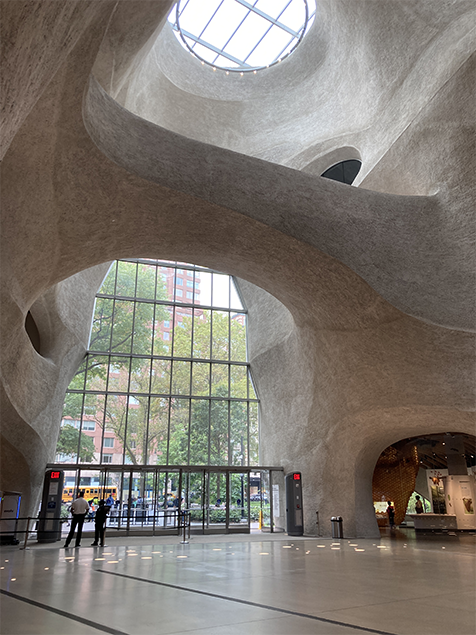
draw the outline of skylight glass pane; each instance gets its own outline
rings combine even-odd
[[[314,22],[315,18],[315,13],[308,21],[305,31],[305,33],[307,33],[311,27]]]
[[[287,45],[289,41],[290,35],[279,27],[273,26],[265,38],[258,46],[248,59],[247,63],[253,66],[259,66],[267,64],[267,60],[276,58]]]
[[[299,31],[303,26],[305,22],[305,8],[304,3],[300,3],[292,2],[286,9],[280,17],[279,21],[283,23],[287,26],[296,31]]]
[[[204,63],[232,71],[265,68],[277,62],[279,57],[291,52],[299,41],[299,34],[306,25],[306,0],[251,0],[247,3],[240,0],[182,0],[179,3],[181,12],[175,33],[181,44],[193,52]],[[315,15],[315,0],[307,0],[307,19]],[[280,38],[275,31],[283,26],[291,29],[294,33],[284,30],[287,36],[282,33]],[[176,12],[174,7],[169,16],[169,22],[174,25]],[[235,60],[231,60],[224,54],[220,54],[221,50]],[[254,49],[259,47],[259,54],[255,56]],[[275,19],[281,26],[273,25]],[[247,58],[252,55],[252,61],[248,62]]]
[[[258,9],[269,15],[271,18],[277,19],[280,14],[286,7],[289,4],[290,0],[258,0],[255,6]]]
[[[226,52],[240,59],[245,59],[251,51],[255,45],[261,38],[269,28],[270,22],[256,14],[250,13],[224,50]]]
[[[202,44],[196,43],[193,49],[194,52],[206,61],[213,64],[217,56],[216,52],[211,50]]]
[[[215,66],[223,68],[237,68],[237,69],[241,68],[240,65],[230,60],[223,56],[219,56],[214,62]]]
[[[190,1],[180,14],[180,25],[182,29],[197,35],[201,34],[206,27],[222,0],[201,0],[201,2],[194,2]],[[177,11],[175,6],[173,9],[173,15]]]
[[[214,18],[206,28],[201,36],[206,42],[212,42],[215,47],[222,49],[250,10],[232,0],[225,0]]]

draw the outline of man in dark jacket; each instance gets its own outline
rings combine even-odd
[[[105,506],[105,500],[100,500],[95,516],[95,539],[91,546],[98,546],[104,547],[104,539],[107,515],[109,511],[109,507]]]

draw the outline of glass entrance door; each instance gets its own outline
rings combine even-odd
[[[228,500],[230,501],[229,512],[229,520],[227,529],[231,532],[246,532],[250,530],[249,481],[249,474],[245,473],[239,473],[229,472],[229,489]]]
[[[228,505],[228,473],[219,471],[209,471],[208,478],[207,501],[205,533],[224,533],[227,528],[229,508]]]
[[[205,470],[193,472],[183,472],[182,477],[182,493],[183,499],[182,510],[190,514],[191,522],[191,529],[197,531],[203,531],[205,522],[206,515],[205,511],[206,487]]]

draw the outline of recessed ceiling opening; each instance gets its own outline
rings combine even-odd
[[[256,72],[281,62],[292,53],[302,40],[314,21],[316,10],[315,0],[256,0],[252,3],[245,0],[180,0],[171,12],[168,19],[180,43],[204,65],[223,70],[228,74],[232,72]]]

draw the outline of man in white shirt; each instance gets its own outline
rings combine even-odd
[[[71,528],[65,543],[64,548],[68,548],[74,534],[76,528],[77,526],[77,531],[75,545],[76,548],[80,547],[83,525],[86,515],[89,511],[89,504],[84,498],[84,491],[80,491],[76,500],[72,503],[71,507],[72,519]]]

